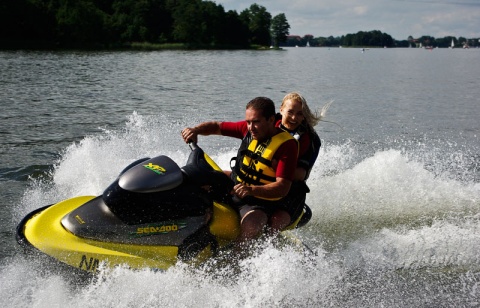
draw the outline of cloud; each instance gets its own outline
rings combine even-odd
[[[367,7],[363,6],[358,6],[353,9],[353,11],[354,11],[356,15],[365,15],[367,13],[368,9]]]

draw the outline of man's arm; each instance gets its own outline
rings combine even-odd
[[[275,182],[264,185],[254,186],[247,186],[243,184],[239,184],[235,185],[233,190],[236,195],[241,198],[248,196],[263,198],[281,198],[287,195],[290,189],[292,181],[282,178],[276,178]]]
[[[209,122],[204,122],[192,128],[187,128],[183,129],[181,133],[183,138],[185,142],[197,142],[198,140],[198,135],[202,135],[206,136],[211,135],[221,135],[220,122],[215,121],[211,121]]]

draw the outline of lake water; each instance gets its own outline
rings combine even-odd
[[[480,50],[442,49],[370,49],[289,48],[282,51],[19,52],[0,52],[0,242],[0,307],[148,307],[173,305],[183,307],[471,307],[480,305],[480,144]],[[24,215],[36,208],[74,196],[100,194],[124,166],[137,158],[162,154],[170,156],[180,165],[184,164],[190,150],[180,137],[180,129],[207,120],[238,120],[243,118],[245,104],[255,96],[269,96],[279,105],[284,95],[293,90],[302,92],[313,109],[333,100],[326,119],[316,127],[324,145],[308,183],[312,191],[306,199],[314,214],[310,224],[295,232],[317,255],[307,257],[295,251],[266,243],[234,273],[227,267],[216,270],[179,265],[165,272],[135,271],[119,268],[97,280],[77,285],[64,273],[48,270],[44,264],[24,257],[15,240],[15,227]],[[199,144],[225,169],[239,142],[222,136],[200,137]]]

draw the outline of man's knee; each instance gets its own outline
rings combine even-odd
[[[267,214],[260,210],[252,210],[244,214],[241,220],[241,229],[245,236],[250,237],[254,237],[259,235],[263,230],[268,221]]]

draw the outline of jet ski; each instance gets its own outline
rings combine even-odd
[[[233,182],[197,144],[189,143],[192,150],[185,166],[181,168],[169,157],[162,155],[152,158],[143,158],[128,165],[100,196],[79,196],[37,209],[22,219],[17,228],[16,238],[18,243],[25,248],[26,252],[39,252],[61,262],[86,272],[97,272],[101,266],[111,268],[121,265],[134,269],[148,268],[165,270],[181,261],[189,263],[200,263],[213,256],[221,249],[231,244],[238,237],[240,228],[238,216],[231,193]],[[307,223],[312,215],[310,209],[305,205],[303,213],[288,229],[299,227]]]

